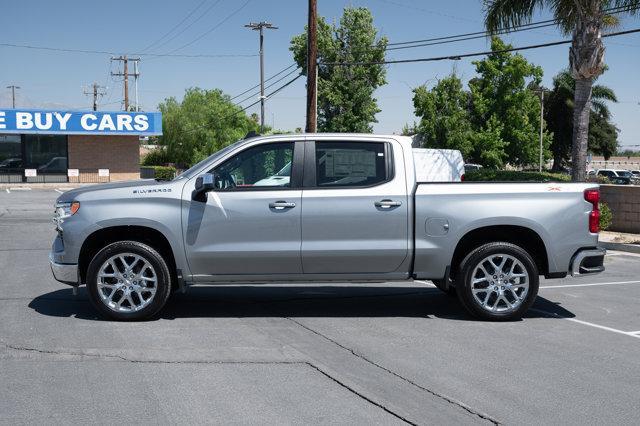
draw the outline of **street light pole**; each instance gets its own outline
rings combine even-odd
[[[265,110],[264,106],[265,102],[264,85],[264,29],[279,29],[270,23],[262,21],[258,23],[250,23],[244,26],[253,30],[259,31],[259,44],[260,66],[260,93],[261,115],[261,133],[265,132],[264,131],[265,119]]]

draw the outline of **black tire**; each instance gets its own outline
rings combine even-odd
[[[88,267],[87,276],[87,289],[91,303],[103,316],[120,321],[130,321],[150,319],[158,313],[164,306],[171,292],[172,282],[170,269],[161,255],[150,246],[136,241],[120,241],[108,245],[95,255]],[[157,277],[156,292],[151,301],[139,310],[128,312],[120,312],[110,309],[101,299],[98,287],[98,276],[100,267],[110,258],[121,253],[132,253],[141,257],[153,267]]]
[[[536,299],[539,287],[539,273],[535,262],[526,250],[514,244],[505,242],[491,242],[483,245],[471,251],[463,260],[456,275],[456,290],[461,304],[474,316],[484,320],[501,321],[519,320],[525,312],[529,309]],[[515,309],[502,311],[491,311],[483,306],[480,301],[475,298],[472,291],[473,272],[478,265],[489,256],[501,254],[510,256],[518,260],[524,267],[528,276],[528,291],[525,297]],[[505,296],[510,298],[509,303],[517,302],[513,293],[508,294],[504,292]],[[482,294],[492,301],[496,301],[498,292],[488,297],[486,292]],[[506,301],[497,301],[498,307],[501,302],[506,308]]]
[[[455,286],[451,283],[447,286],[444,279],[439,279],[441,280],[431,280],[436,287],[444,293],[449,296],[454,297],[457,295]]]

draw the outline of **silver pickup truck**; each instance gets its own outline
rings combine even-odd
[[[346,134],[308,134],[248,138],[226,147],[170,181],[145,180],[80,188],[63,193],[56,202],[54,219],[58,233],[49,256],[55,279],[75,287],[86,283],[91,302],[102,314],[118,320],[134,320],[152,317],[162,309],[172,291],[185,289],[190,284],[313,282],[381,282],[405,280],[431,280],[444,292],[455,293],[468,311],[481,319],[504,320],[519,318],[535,302],[540,276],[554,278],[603,272],[604,250],[598,248],[599,215],[597,185],[568,183],[416,183],[411,141],[407,137]]]

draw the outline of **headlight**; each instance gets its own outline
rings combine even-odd
[[[76,201],[72,202],[64,202],[56,203],[53,221],[58,229],[60,229],[60,225],[63,223],[65,219],[73,215],[78,211],[80,207],[80,203]]]

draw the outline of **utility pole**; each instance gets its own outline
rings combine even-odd
[[[261,112],[261,133],[265,132],[264,131],[265,117],[264,102],[265,104],[264,83],[264,48],[263,44],[264,34],[264,29],[279,29],[270,23],[262,21],[263,22],[255,23],[252,22],[244,26],[246,27],[259,32],[259,40],[260,70],[260,90]]]
[[[317,60],[317,0],[308,0],[307,52],[307,101],[306,122],[305,131],[308,133],[313,133],[317,131],[317,81],[318,77]]]
[[[14,85],[10,85],[5,88],[10,88],[12,91],[12,107],[14,110],[16,106],[15,99],[15,90],[22,88],[19,86]]]
[[[98,85],[95,81],[91,86],[91,90],[89,90],[85,89],[83,93],[86,95],[89,95],[93,97],[93,111],[97,111],[97,102],[98,96],[104,96],[105,92],[101,90],[106,88],[106,87]]]
[[[137,79],[139,75],[137,71],[137,64],[140,60],[140,58],[128,58],[127,55],[116,57],[112,57],[111,60],[119,61],[123,61],[123,72],[111,73],[112,76],[124,76],[124,110],[127,111],[129,110],[129,99],[128,76],[135,76],[136,96],[136,110],[138,110],[137,97]],[[130,61],[134,62],[134,67],[135,73],[128,73],[128,62]]]

